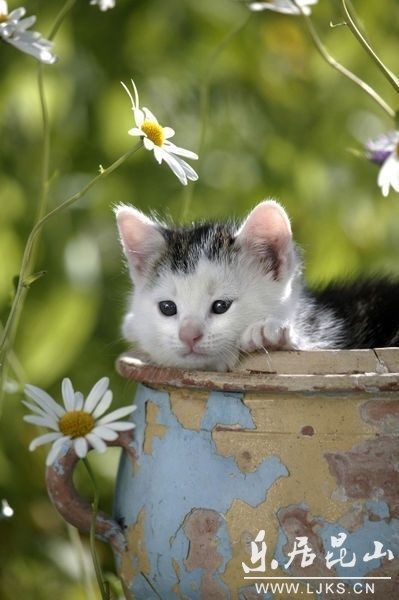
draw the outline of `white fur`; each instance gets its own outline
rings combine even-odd
[[[325,347],[340,334],[332,318],[323,324],[324,337],[322,346],[315,341],[307,330],[306,320],[311,302],[306,302],[302,296],[301,264],[295,253],[289,221],[284,209],[274,201],[259,203],[236,233],[236,243],[240,249],[232,260],[210,260],[204,255],[199,259],[193,272],[184,273],[161,267],[155,278],[146,276],[146,264],[153,264],[164,244],[154,222],[131,207],[122,207],[116,212],[124,250],[129,262],[134,288],[123,326],[123,334],[128,341],[136,343],[156,364],[189,369],[227,370],[235,367],[240,351],[249,352],[262,348],[306,349],[314,347]],[[193,322],[202,330],[203,336],[195,345],[195,353],[191,352],[179,337],[179,330],[183,322]],[[278,274],[266,270],[259,254],[266,244],[272,244],[280,263]],[[221,299],[233,299],[229,309],[223,315],[210,312],[213,301]],[[159,301],[172,300],[177,306],[177,315],[167,317],[159,311]]]
[[[264,318],[264,314],[273,314],[276,322],[287,324],[294,311],[296,296],[291,287],[295,276],[291,274],[285,281],[274,281],[270,273],[265,275],[260,265],[251,257],[243,255],[234,266],[209,261],[205,257],[200,260],[194,273],[188,274],[174,273],[169,271],[162,274],[153,286],[137,286],[131,298],[131,306],[124,322],[123,333],[128,341],[138,343],[139,347],[157,364],[185,368],[226,370],[231,369],[238,360],[239,350],[247,350],[241,338],[248,327]],[[204,336],[195,349],[199,352],[205,352],[203,356],[187,355],[187,350],[178,336],[179,327],[183,320],[188,318],[194,318],[200,325],[204,332]],[[230,308],[226,313],[218,315],[210,312],[213,301],[226,297],[234,299]],[[177,304],[178,314],[172,317],[166,317],[159,312],[158,303],[164,299],[172,300]]]

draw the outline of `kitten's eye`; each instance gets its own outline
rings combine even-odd
[[[160,301],[158,305],[160,310],[163,315],[168,316],[172,316],[176,314],[177,312],[177,307],[175,303],[172,301],[169,300],[165,301]]]
[[[232,303],[232,300],[216,300],[212,305],[211,310],[213,313],[218,314],[222,314],[226,312],[230,307]]]

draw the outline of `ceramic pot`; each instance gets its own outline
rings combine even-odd
[[[139,600],[161,599],[230,600],[317,598],[325,600],[353,595],[381,600],[397,599],[399,584],[399,349],[372,351],[281,352],[247,358],[234,373],[188,372],[176,369],[161,369],[141,363],[132,354],[121,357],[117,368],[123,376],[139,382],[135,395],[134,436],[123,434],[112,444],[124,447],[118,472],[113,518],[100,514],[97,520],[97,535],[112,545],[127,598]],[[65,519],[85,531],[90,527],[90,508],[78,496],[72,485],[72,473],[78,457],[70,449],[46,472],[50,497]]]

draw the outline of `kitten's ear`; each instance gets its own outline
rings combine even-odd
[[[247,249],[265,263],[267,268],[274,271],[277,278],[282,267],[290,266],[293,248],[291,228],[289,218],[282,206],[272,200],[267,200],[259,204],[253,209],[237,232],[236,238],[240,246]]]
[[[115,209],[116,218],[121,241],[124,252],[129,264],[131,275],[133,279],[142,276],[148,268],[162,251],[165,246],[165,240],[158,228],[157,224],[135,208],[130,206],[122,205]]]

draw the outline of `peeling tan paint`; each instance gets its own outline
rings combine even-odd
[[[143,573],[149,576],[150,570],[150,565],[144,540],[145,540],[144,528],[145,512],[143,508],[139,514],[136,523],[129,526],[126,532],[127,550],[122,556],[120,575],[125,588],[131,590],[135,578],[139,573]],[[134,598],[130,593],[126,596],[128,600],[134,600]],[[137,566],[132,563],[132,556],[138,561]]]
[[[205,391],[196,391],[185,389],[175,389],[170,394],[171,410],[183,428],[199,431],[203,417],[206,411],[209,392]]]
[[[238,590],[245,585],[244,574],[242,566],[242,561],[250,566],[250,543],[256,536],[261,528],[265,529],[267,533],[267,557],[266,562],[268,571],[270,569],[270,561],[273,555],[277,541],[278,529],[279,525],[275,513],[278,507],[274,508],[266,502],[262,503],[255,508],[240,500],[235,500],[225,515],[231,545],[232,557],[226,566],[226,568],[221,577],[229,586],[232,591],[231,600],[238,600]],[[284,575],[281,569],[278,569],[272,573],[276,576]]]
[[[364,396],[354,397],[341,396],[328,399],[321,397],[247,394],[243,402],[251,411],[256,430],[232,431],[213,431],[213,438],[220,455],[234,457],[242,472],[252,472],[268,457],[277,456],[289,471],[289,476],[279,478],[268,491],[265,501],[255,508],[239,500],[234,501],[225,515],[232,547],[232,556],[222,577],[234,592],[231,600],[238,600],[237,590],[244,585],[242,562],[249,564],[250,548],[247,540],[254,539],[261,528],[266,530],[268,552],[268,570],[276,548],[279,525],[276,513],[283,506],[295,505],[302,502],[309,506],[309,514],[322,516],[324,520],[334,522],[344,519],[353,521],[359,517],[355,503],[351,499],[335,494],[337,483],[330,470],[324,454],[339,449],[351,450],[355,439],[361,441],[375,437],[376,432],[374,427],[360,418],[359,408],[364,402]],[[277,568],[272,575],[281,576],[286,573]],[[305,435],[310,430],[304,428],[312,427],[313,435]]]
[[[157,423],[157,420],[159,411],[159,407],[151,401],[146,401],[146,425],[144,437],[144,445],[143,449],[145,454],[151,454],[152,450],[152,442],[155,437],[162,438],[166,434],[167,428],[166,426]]]
[[[268,457],[277,456],[287,468],[290,476],[279,478],[268,491],[267,505],[279,508],[284,497],[284,505],[296,504],[301,501],[307,504],[311,513],[323,515],[326,520],[337,520],[349,510],[351,502],[333,495],[337,483],[330,472],[324,455],[334,449],[349,450],[353,445],[354,439],[362,440],[375,436],[375,429],[359,417],[359,408],[365,398],[333,397],[329,402],[325,398],[294,395],[284,397],[278,396],[248,394],[244,400],[245,405],[250,409],[257,430],[244,430],[240,432],[213,431],[213,439],[218,451],[222,456],[233,456],[242,472],[252,472]],[[303,434],[303,427],[312,427],[314,433],[310,436]]]

